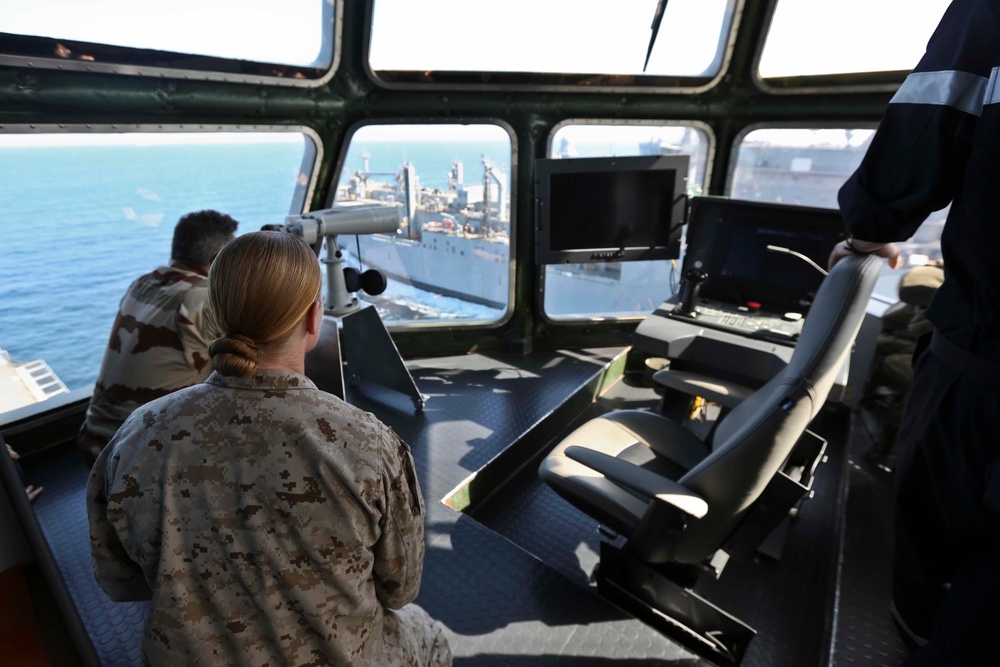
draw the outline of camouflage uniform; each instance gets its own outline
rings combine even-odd
[[[289,371],[260,371],[247,379],[212,374],[206,382],[152,402],[132,414],[102,453],[91,473],[87,494],[93,564],[99,585],[115,600],[152,599],[143,639],[144,662],[154,665],[449,665],[452,660],[442,626],[411,602],[418,593],[422,572],[424,508],[408,446],[375,417],[317,389],[306,377]]]
[[[179,389],[202,382],[210,373],[208,346],[220,334],[208,304],[207,277],[173,260],[168,266],[162,266],[134,281],[122,298],[79,440],[82,450],[100,450],[130,414],[141,405]]]

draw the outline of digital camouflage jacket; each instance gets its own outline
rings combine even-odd
[[[412,602],[419,589],[424,551],[424,508],[408,446],[375,417],[317,389],[307,377],[288,371],[262,371],[247,379],[212,374],[205,383],[162,397],[138,409],[123,425],[93,467],[87,493],[94,571],[100,586],[115,600],[151,599],[143,640],[143,661],[152,665],[450,665],[450,653],[441,627]]]

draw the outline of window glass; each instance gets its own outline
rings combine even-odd
[[[45,363],[68,390],[85,387],[96,378],[121,297],[132,280],[169,261],[174,224],[184,213],[211,208],[229,214],[239,222],[238,233],[257,230],[265,223],[281,223],[290,212],[301,212],[316,155],[314,140],[302,132],[276,132],[77,134],[0,134],[0,201],[5,202],[0,249],[0,349],[0,413],[31,402],[31,389],[17,379]]]
[[[333,26],[331,0],[284,0],[280,3],[264,0],[174,0],[168,3],[155,0],[100,0],[88,2],[73,0],[34,0],[9,4],[0,15],[0,32],[96,44],[259,62],[322,68],[329,68],[332,61]],[[69,60],[95,58],[90,53],[81,53],[67,45],[60,45],[50,56]]]
[[[574,319],[600,317],[635,317],[648,314],[674,293],[679,283],[679,263],[672,260],[649,260],[645,261],[611,262],[549,265],[545,267],[543,305],[545,314],[554,319]],[[675,154],[686,154],[690,156],[688,196],[701,195],[706,176],[709,142],[706,130],[689,125],[640,124],[624,125],[581,124],[561,126],[552,136],[550,157],[559,158]]]
[[[374,70],[566,73],[642,75],[658,0],[618,0],[613,6],[569,0],[509,0],[501,4],[487,5],[459,0],[375,0],[369,63]],[[671,0],[666,6],[645,74],[691,77],[711,77],[719,71],[735,2],[731,0]]]
[[[506,314],[510,299],[510,260],[512,143],[506,130],[496,125],[411,124],[407,125],[370,125],[359,128],[351,137],[334,200],[377,203],[397,209],[400,222],[397,234],[344,235],[337,238],[349,264],[363,272],[373,268],[389,278],[387,290],[378,296],[359,292],[358,297],[374,304],[384,321],[392,323],[425,322],[449,323],[498,321]]]
[[[744,137],[737,150],[736,164],[730,188],[730,196],[735,198],[830,208],[839,208],[837,197],[840,188],[861,163],[874,133],[873,129],[825,129],[769,128],[751,131]],[[948,209],[930,215],[912,238],[900,245],[904,258],[904,266],[896,271],[885,267],[875,290],[876,294],[890,301],[897,301],[899,279],[907,269],[941,257],[940,239]]]
[[[818,2],[814,0],[778,0],[759,63],[759,74],[761,78],[911,70],[923,55],[927,42],[951,0],[842,0]]]

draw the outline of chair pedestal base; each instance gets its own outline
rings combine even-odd
[[[724,667],[740,665],[756,631],[686,588],[672,581],[648,564],[632,557],[627,552],[602,541],[600,564],[595,573],[598,590],[603,596],[699,655]]]

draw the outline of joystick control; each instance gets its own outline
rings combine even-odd
[[[684,274],[684,282],[681,289],[679,305],[675,308],[675,312],[683,316],[692,317],[697,317],[696,306],[701,285],[708,277],[708,273],[696,268],[688,269]]]

